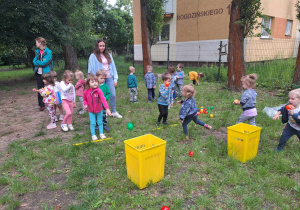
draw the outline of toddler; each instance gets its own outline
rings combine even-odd
[[[95,133],[96,120],[99,127],[100,139],[105,139],[106,137],[103,132],[103,124],[102,120],[103,116],[103,107],[105,108],[108,115],[112,116],[111,112],[110,111],[106,100],[102,92],[99,88],[98,85],[98,81],[97,77],[93,75],[89,75],[87,78],[86,83],[86,89],[84,92],[83,97],[84,101],[85,109],[89,111],[90,122],[90,126],[92,138],[93,141],[98,139]]]
[[[155,76],[152,72],[153,70],[151,65],[148,65],[147,68],[147,73],[146,73],[144,78],[146,87],[148,90],[148,103],[151,103],[152,98],[154,100],[155,100],[155,96],[156,80]]]
[[[61,125],[61,127],[63,131],[74,130],[73,126],[72,125],[72,121],[73,107],[76,107],[75,98],[76,100],[75,92],[75,88],[73,84],[74,80],[74,75],[72,71],[68,70],[66,70],[63,75],[63,81],[60,82],[61,92],[62,104],[66,114],[65,115]]]
[[[129,69],[129,73],[130,73],[127,78],[127,85],[129,90],[130,96],[130,102],[138,103],[137,98],[137,90],[138,88],[136,76],[134,75],[135,69],[133,66],[130,66]]]
[[[194,98],[195,92],[194,87],[191,85],[184,85],[182,89],[182,93],[184,98],[185,99],[177,102],[178,105],[182,104],[181,107],[179,114],[180,121],[182,124],[183,129],[184,133],[186,136],[186,140],[189,140],[189,138],[187,126],[189,123],[189,122],[193,120],[195,123],[203,126],[208,129],[212,129],[212,127],[210,125],[206,124],[200,120],[198,118],[198,114],[199,110],[196,106],[196,103]]]
[[[55,84],[54,89],[56,99],[56,103],[54,105],[55,117],[55,121],[59,121],[58,120],[62,121],[64,117],[63,112],[61,96],[60,91],[60,84],[57,80],[57,73],[54,71],[50,71],[50,73],[52,77]],[[56,108],[58,108],[60,114],[59,119],[57,119],[56,112]]]
[[[83,95],[85,84],[85,82],[83,72],[79,71],[81,70],[76,70],[75,73],[75,78],[78,80],[75,86],[76,92],[76,97],[77,95],[82,105],[82,110],[78,112],[80,113],[78,114],[84,114],[85,110],[84,111]]]
[[[189,77],[189,80],[193,81],[193,85],[197,84],[198,86],[199,84],[199,78],[203,78],[204,76],[204,75],[201,71],[201,73],[194,72],[196,71],[192,71],[188,73]]]
[[[51,120],[49,124],[47,125],[47,129],[51,129],[56,128],[55,116],[54,105],[56,100],[55,99],[55,95],[54,88],[55,84],[54,83],[53,78],[50,73],[46,73],[41,76],[41,78],[45,85],[45,87],[38,90],[34,88],[32,91],[40,93],[40,94],[43,98],[43,102],[46,106],[49,112],[49,115]]]
[[[162,79],[164,83],[160,85],[159,89],[158,106],[160,114],[159,114],[157,123],[156,124],[156,125],[160,125],[161,119],[163,119],[163,124],[167,125],[168,109],[169,104],[173,105],[173,101],[172,90],[169,86],[172,78],[170,74],[169,73],[165,73],[162,75]]]
[[[179,96],[182,100],[182,94],[183,80],[185,75],[184,74],[183,67],[185,66],[181,63],[180,62],[177,66],[177,72],[176,70],[175,75],[177,78],[175,82],[175,87],[176,97],[178,97]]]
[[[273,120],[275,120],[279,119],[279,115],[282,114],[282,123],[287,123],[280,138],[276,151],[281,151],[283,150],[286,143],[293,135],[297,135],[297,136],[300,140],[300,118],[299,120],[300,112],[300,89],[296,89],[289,92],[289,104],[292,106],[290,110],[286,110],[286,106],[281,107],[281,109],[277,112],[273,118]]]
[[[96,72],[97,80],[98,78],[99,87],[101,90],[107,102],[110,98],[110,89],[108,85],[104,83],[107,76],[107,75],[106,71],[101,69]],[[107,125],[107,115],[106,111],[102,105],[103,111],[103,129],[108,132],[110,131],[110,130]]]
[[[257,74],[250,74],[245,76],[241,78],[242,83],[242,87],[246,90],[242,93],[240,101],[234,100],[233,104],[237,105],[241,105],[243,112],[238,119],[236,123],[236,124],[244,122],[248,120],[250,124],[256,126],[255,120],[255,116],[257,116],[257,110],[255,106],[256,104],[256,98],[257,94],[253,88],[255,88],[256,81],[257,77]]]
[[[167,68],[169,69],[167,70],[169,74],[170,74],[172,78],[169,86],[172,91],[173,100],[175,97],[175,81],[177,78],[175,74],[173,73],[175,73],[175,69],[173,65],[171,65]],[[170,110],[171,105],[170,103],[169,108]]]

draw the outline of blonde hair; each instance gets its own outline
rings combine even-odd
[[[172,77],[170,73],[166,73],[162,74],[162,80],[165,81],[168,79],[172,79]]]
[[[132,66],[129,67],[129,72],[131,73],[134,72],[132,71],[136,69]]]
[[[105,79],[107,75],[107,74],[105,70],[101,69],[99,69],[98,71],[97,69],[96,76],[96,77],[103,76]]]
[[[43,37],[39,37],[34,40],[38,42],[42,44],[41,45],[45,47],[47,43],[45,39]]]
[[[182,89],[183,92],[186,92],[186,97],[189,98],[194,97],[196,93],[196,92],[192,84],[189,84],[182,87]]]
[[[82,71],[78,70],[75,71],[75,76],[78,75],[80,75],[80,79],[84,79],[84,76]]]
[[[68,70],[66,70],[63,75],[63,80],[65,83],[68,78],[69,78],[73,80],[74,82],[74,75],[72,71]]]
[[[289,96],[292,95],[293,95],[300,99],[300,88],[292,90],[289,92]]]
[[[257,78],[258,78],[257,74],[253,73],[254,74],[248,74],[250,75],[243,76],[241,80],[242,82],[243,83],[247,85],[249,86],[247,87],[253,88],[255,87]]]

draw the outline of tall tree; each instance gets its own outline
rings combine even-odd
[[[253,30],[254,30],[260,27],[265,27],[260,23],[258,22],[258,18],[263,16],[260,10],[261,3],[260,0],[232,0],[231,7],[230,19],[229,28],[228,63],[228,67],[227,84],[228,88],[234,90],[240,90],[242,87],[241,80],[242,76],[246,75],[245,63],[244,58],[244,38],[249,35],[250,36],[254,36]]]
[[[296,65],[295,67],[293,79],[292,84],[294,84],[299,85],[300,79],[300,41],[298,47],[298,52],[296,61]],[[297,9],[297,16],[296,16],[299,21],[300,19],[300,1],[296,1],[298,2],[295,5],[295,6]]]

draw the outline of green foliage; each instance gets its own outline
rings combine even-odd
[[[296,17],[297,17],[298,20],[300,20],[300,1],[297,1],[295,5],[297,13]]]

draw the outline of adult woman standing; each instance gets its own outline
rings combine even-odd
[[[47,43],[45,39],[41,37],[35,38],[37,50],[35,50],[35,57],[33,61],[34,69],[34,73],[37,79],[37,88],[40,89],[44,87],[44,84],[42,78],[41,79],[42,74],[49,72],[53,70],[52,63],[52,52],[47,46],[46,48],[46,43]],[[38,103],[40,107],[40,111],[42,111],[45,109],[45,105],[44,105],[42,96],[38,93]]]
[[[102,69],[106,71],[107,75],[105,80],[105,84],[109,85],[111,95],[110,98],[110,104],[113,117],[119,118],[123,118],[122,117],[116,110],[116,94],[115,87],[117,86],[118,76],[116,67],[112,56],[108,51],[106,43],[103,39],[98,39],[95,44],[95,46],[93,52],[90,56],[89,58],[88,73],[91,74],[96,75],[97,70]]]

